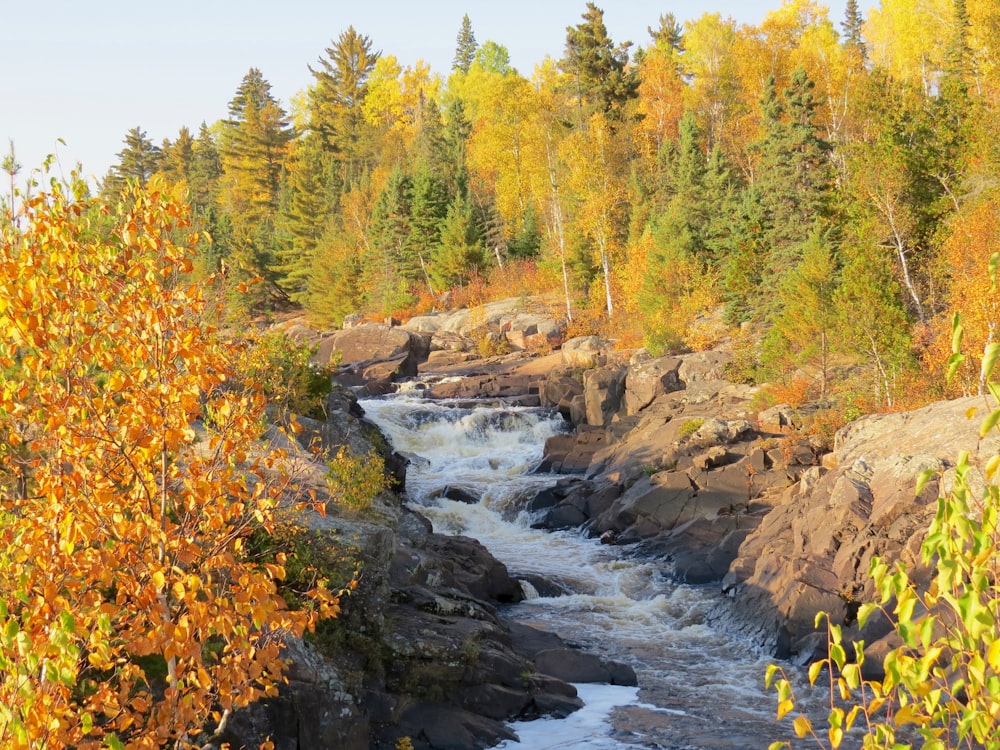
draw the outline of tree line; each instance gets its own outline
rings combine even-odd
[[[588,2],[579,22],[568,27],[562,55],[539,62],[529,77],[514,69],[502,44],[477,41],[468,15],[461,20],[452,67],[445,78],[421,62],[406,68],[354,28],[347,28],[309,67],[312,83],[286,111],[261,71],[251,68],[235,90],[227,119],[155,144],[140,127],[131,130],[101,189],[112,196],[129,179],[143,183],[157,173],[186,193],[205,239],[198,250],[201,273],[223,272],[232,285],[252,277],[265,279],[238,302],[253,308],[298,303],[321,324],[338,325],[349,312],[399,317],[464,298],[492,278],[512,292],[550,290],[568,320],[662,352],[706,344],[705,314],[723,305],[727,324],[749,324],[767,332],[754,346],[748,377],[765,378],[822,398],[833,388],[851,393],[868,408],[898,405],[932,363],[948,358],[951,314],[965,310],[968,343],[993,340],[996,318],[987,262],[998,235],[996,131],[1000,90],[1000,9],[991,0],[884,0],[864,18],[854,0],[839,23],[815,0],[787,0],[755,27],[710,12],[684,24],[668,13],[651,25],[645,47],[610,39],[599,7]],[[959,387],[978,388],[974,361]]]

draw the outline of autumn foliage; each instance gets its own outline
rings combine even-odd
[[[318,617],[337,614],[337,597],[322,585],[311,593],[306,610],[290,611],[277,591],[284,574],[282,556],[264,561],[252,558],[246,540],[273,527],[277,508],[297,502],[283,456],[260,441],[265,428],[263,391],[232,370],[234,348],[220,337],[212,322],[216,314],[188,276],[196,237],[185,238],[186,209],[163,196],[154,184],[123,193],[117,205],[74,201],[57,190],[27,202],[19,227],[0,246],[0,651],[0,746],[5,748],[200,747],[232,710],[274,693],[282,675],[281,640],[304,633]]]

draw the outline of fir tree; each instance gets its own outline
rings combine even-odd
[[[485,262],[483,248],[476,225],[471,205],[465,195],[458,195],[447,208],[447,213],[440,227],[440,239],[432,255],[431,274],[437,289],[442,291],[454,286],[467,283],[475,274],[481,270]]]

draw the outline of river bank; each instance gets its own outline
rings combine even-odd
[[[710,664],[711,642],[726,632],[724,651],[746,648],[749,671],[758,680],[764,666],[754,660],[778,657],[806,663],[825,646],[812,627],[817,610],[830,611],[850,626],[853,604],[868,595],[867,562],[874,554],[905,561],[920,576],[915,555],[938,489],[933,483],[919,498],[912,498],[916,476],[926,467],[948,470],[949,461],[964,445],[988,454],[995,446],[978,444],[975,423],[963,415],[973,404],[954,401],[909,414],[866,418],[841,430],[831,450],[800,430],[800,415],[788,407],[755,409],[753,389],[727,381],[725,351],[664,358],[617,352],[596,339],[564,342],[559,350],[539,356],[523,352],[484,361],[454,348],[431,358],[433,342],[424,335],[371,327],[363,332],[369,343],[357,350],[372,353],[375,340],[409,341],[386,356],[345,363],[341,375],[361,397],[394,391],[404,372],[423,375],[419,398],[454,412],[485,405],[503,409],[547,409],[567,427],[547,436],[535,470],[542,470],[540,485],[522,497],[530,525],[547,539],[567,534],[597,547],[642,560],[655,579],[672,590],[710,592],[698,606],[696,626],[710,635],[700,649],[702,668]],[[469,696],[483,693],[475,682],[497,678],[481,667],[480,635],[470,639],[466,630],[460,645],[434,650],[409,633],[401,639],[419,644],[408,655],[381,647],[379,658],[355,665],[362,674],[350,699],[374,747],[389,747],[405,736],[417,747],[478,747],[504,739],[514,718],[548,713],[554,704],[523,697],[553,692],[567,699],[556,706],[556,715],[574,709],[573,690],[542,679],[528,687],[523,675],[539,674],[536,648],[520,652],[520,673],[476,703]],[[401,509],[388,524],[402,541],[413,528],[432,533],[419,516],[432,517],[434,532],[452,523],[454,535],[434,544],[441,551],[486,535],[465,519],[453,524],[455,501],[443,498],[438,504],[452,511]],[[438,559],[421,566],[422,608],[438,619],[423,624],[426,633],[448,632],[458,613],[483,621],[480,611],[441,605],[438,566],[454,570],[456,563]],[[630,725],[654,727],[690,747],[713,747],[711,736],[664,719],[672,708],[661,696],[684,691],[676,686],[660,690],[660,704]],[[526,632],[513,635],[506,612],[520,597],[478,593],[471,598],[489,602],[489,621],[514,653]],[[418,659],[426,679],[372,682],[370,672],[425,651]],[[508,578],[562,586],[548,564],[545,573],[532,573],[519,555],[503,566]],[[608,641],[578,634],[563,656],[603,650]],[[875,623],[864,635],[874,652],[891,644],[886,623]],[[760,747],[770,726],[768,712],[754,707],[761,725],[740,747]],[[467,661],[443,683],[437,665],[449,663],[448,649],[465,653]],[[449,484],[463,511],[482,505],[483,496]],[[665,666],[647,669],[626,648],[621,659],[638,665],[640,687]],[[693,672],[685,678],[695,699],[714,689]],[[541,623],[564,635],[577,616]],[[714,711],[723,714],[740,701],[723,698]],[[412,462],[425,459],[420,449],[403,451]],[[714,664],[713,673],[731,675],[734,667]],[[671,600],[663,591],[652,591],[650,601]],[[495,699],[521,691],[516,701]],[[734,724],[747,721],[736,707]],[[366,617],[385,603],[373,602]],[[485,707],[488,731],[480,722]],[[507,449],[496,447],[493,460]]]

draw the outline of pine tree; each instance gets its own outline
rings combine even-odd
[[[468,14],[464,14],[456,42],[456,50],[452,65],[453,69],[467,74],[475,58],[478,47],[472,28]]]
[[[325,50],[326,57],[319,58],[319,68],[308,67],[315,79],[315,86],[310,90],[309,111],[309,128],[321,135],[326,149],[333,153],[339,166],[339,178],[344,190],[370,170],[374,157],[374,128],[364,118],[361,106],[368,89],[368,80],[382,52],[373,52],[371,38],[360,34],[351,26],[340,34],[335,44]]]
[[[595,110],[620,116],[625,104],[637,95],[639,80],[636,70],[628,66],[630,41],[615,47],[608,34],[603,18],[603,11],[588,1],[583,23],[567,28],[566,49],[560,66],[572,77],[578,108],[578,126]]]
[[[118,164],[113,167],[110,174],[111,179],[105,182],[104,189],[106,194],[113,195],[118,192],[126,181],[132,180],[143,186],[158,169],[161,155],[161,151],[147,136],[146,132],[139,127],[134,127],[128,131],[124,139],[125,148],[116,154],[119,160]]]

